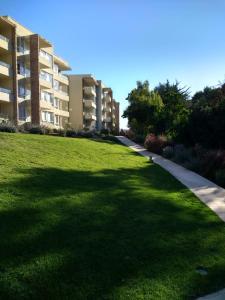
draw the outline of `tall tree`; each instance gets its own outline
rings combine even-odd
[[[154,131],[155,124],[157,117],[157,115],[163,107],[163,103],[161,98],[158,92],[152,91],[150,89],[148,80],[143,82],[139,81],[137,83],[137,87],[130,92],[126,100],[130,103],[129,104],[123,115],[124,118],[128,118],[128,122],[129,126],[135,133],[140,134],[146,134],[149,130],[149,126]]]

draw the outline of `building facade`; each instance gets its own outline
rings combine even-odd
[[[21,124],[25,122],[29,122],[35,125],[45,125],[60,128],[65,127],[69,120],[69,94],[68,92],[69,82],[68,78],[61,72],[70,70],[68,63],[54,54],[53,46],[49,42],[39,35],[34,33],[9,17],[0,17],[0,121],[11,121],[16,124]]]
[[[61,58],[55,55],[53,45],[48,41],[39,35],[34,33],[13,19],[7,16],[2,16],[0,19],[0,123],[10,121],[16,125],[20,125],[24,123],[30,123],[34,125],[43,125],[54,128],[64,128],[69,126],[77,130],[98,130],[107,129],[110,131],[119,131],[119,104],[113,98],[113,91],[100,80],[96,80],[93,75],[89,74],[75,75],[66,75],[62,73],[70,70],[69,64]]]
[[[69,81],[69,93],[70,101],[69,105],[70,109],[70,124],[73,129],[78,130],[98,130],[107,129],[111,131],[118,129],[119,132],[119,118],[116,118],[116,111],[114,108],[114,103],[118,103],[113,99],[113,92],[111,88],[106,87],[104,83],[100,80],[96,80],[93,75],[89,74],[83,74],[79,75],[68,75]],[[117,111],[119,108],[117,105]]]

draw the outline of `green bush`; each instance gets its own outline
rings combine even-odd
[[[68,137],[76,137],[77,136],[77,132],[75,130],[71,129],[67,129],[65,132],[65,136]]]
[[[16,133],[18,131],[16,126],[10,123],[1,123],[0,126],[0,132]]]
[[[186,162],[191,160],[192,158],[192,152],[191,150],[184,147],[185,146],[181,144],[174,146],[174,156],[173,160],[178,163],[181,164],[186,163]]]
[[[215,182],[219,185],[223,187],[225,187],[225,169],[220,169],[219,171],[218,169],[215,173]]]
[[[30,125],[30,128],[29,125],[27,131],[32,134],[39,134],[44,135],[49,134],[53,132],[53,129],[47,127],[42,125]]]
[[[171,146],[167,146],[164,148],[163,149],[162,153],[163,157],[170,159],[174,156],[174,148]]]
[[[144,146],[150,151],[154,153],[161,154],[164,147],[165,148],[168,144],[168,142],[165,136],[157,136],[154,134],[148,134],[145,140]]]

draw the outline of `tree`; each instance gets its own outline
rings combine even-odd
[[[123,115],[124,118],[128,118],[128,124],[131,129],[137,134],[142,134],[140,135],[146,134],[149,130],[149,126],[154,131],[155,124],[157,117],[157,115],[163,107],[163,103],[161,98],[158,92],[152,91],[150,90],[148,81],[143,81],[145,82],[137,81],[137,87],[130,92],[126,100],[130,103],[129,104]]]
[[[157,131],[158,135],[163,133],[175,139],[182,140],[183,131],[188,121],[190,111],[189,106],[189,89],[185,87],[180,87],[180,83],[177,81],[172,85],[167,79],[167,82],[163,84],[161,83],[153,90],[160,95],[164,105],[163,108],[158,116]]]

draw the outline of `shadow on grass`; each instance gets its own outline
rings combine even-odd
[[[140,295],[156,300],[159,294],[162,298],[157,299],[182,299],[193,298],[215,286],[222,287],[225,271],[218,267],[212,270],[208,277],[202,279],[195,272],[195,267],[204,263],[205,258],[213,254],[219,255],[220,244],[224,242],[216,233],[224,231],[223,224],[174,179],[157,166],[146,164],[145,168],[133,169],[103,170],[99,172],[68,170],[53,168],[33,168],[20,172],[20,177],[13,181],[0,185],[0,190],[11,194],[13,200],[11,208],[0,212],[0,232],[1,236],[0,253],[0,299],[128,299],[137,299]],[[209,238],[209,242],[202,239],[205,237]],[[166,289],[160,286],[166,285]]]

